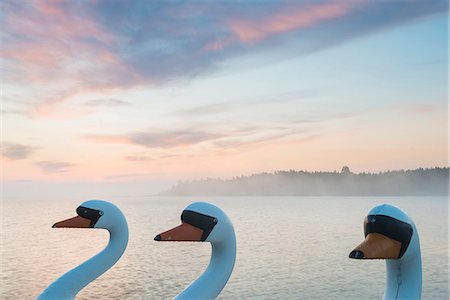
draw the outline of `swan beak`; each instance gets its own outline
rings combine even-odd
[[[401,242],[395,240],[378,233],[371,233],[366,236],[364,241],[360,244],[349,254],[349,258],[360,259],[395,259],[399,258],[400,251],[401,247]]]
[[[202,236],[204,231],[200,229],[187,223],[182,223],[182,224],[174,228],[164,232],[158,235],[153,239],[156,241],[201,241]]]
[[[84,218],[80,216],[77,216],[72,218],[55,223],[52,227],[55,228],[90,228],[91,220]]]

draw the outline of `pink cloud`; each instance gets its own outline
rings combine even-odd
[[[50,104],[41,105],[35,106],[33,110],[31,111],[30,116],[34,118],[43,118],[57,120],[66,120],[75,119],[91,114],[95,110],[82,107],[65,107],[61,105]]]
[[[41,161],[36,163],[37,166],[41,168],[44,172],[49,173],[58,173],[67,172],[69,168],[73,167],[75,165],[73,164],[68,162],[58,161]]]
[[[6,63],[11,70],[11,77],[17,82],[22,82],[38,87],[41,95],[35,95],[35,104],[28,107],[24,113],[34,118],[69,119],[77,118],[92,113],[92,109],[66,104],[70,100],[88,93],[107,93],[120,87],[138,84],[142,81],[141,77],[126,64],[118,54],[113,52],[114,46],[118,39],[111,33],[106,31],[91,17],[78,6],[66,1],[44,1],[39,0],[28,2],[5,13],[4,30],[16,38],[10,43],[5,43],[0,52]]]
[[[20,9],[5,13],[4,28],[10,34],[23,38],[17,39],[12,43],[5,43],[0,52],[3,57],[14,62],[15,71],[20,71],[25,79],[34,83],[43,83],[69,76],[75,76],[83,71],[83,66],[68,67],[75,62],[95,62],[96,68],[107,67],[115,67],[123,69],[123,62],[118,56],[110,52],[109,47],[118,41],[113,34],[104,30],[92,19],[87,15],[73,9],[69,2],[63,1],[48,1],[38,0],[29,2]]]
[[[35,2],[35,7],[38,12],[33,18],[37,18],[34,21],[44,22],[46,26],[38,26],[41,30],[40,34],[56,38],[75,38],[90,37],[96,40],[107,42],[115,41],[113,35],[101,29],[93,20],[63,6],[63,5],[68,3],[65,1],[49,1],[41,0]],[[28,22],[25,24],[34,24]],[[32,28],[25,28],[29,30]]]
[[[240,42],[245,43],[252,43],[257,42],[263,39],[276,34],[283,33],[312,26],[322,22],[340,17],[348,13],[352,8],[352,1],[340,1],[342,2],[320,4],[316,5],[288,5],[278,12],[265,18],[256,20],[247,20],[233,19],[229,21],[229,26]]]
[[[282,42],[287,46],[295,39],[295,45],[306,45],[307,51],[332,46],[356,36],[399,23],[443,10],[447,13],[447,4],[425,4],[418,0],[408,6],[391,1],[330,0],[301,2],[293,1],[242,6],[239,2],[221,3],[206,5],[193,2],[176,4],[171,3],[155,4],[151,1],[139,0],[130,3],[121,1],[80,1],[44,0],[14,1],[5,1],[2,26],[4,41],[0,50],[8,77],[6,82],[16,86],[26,86],[38,91],[30,96],[25,93],[27,103],[35,103],[31,110],[26,112],[36,117],[50,117],[61,115],[61,110],[69,108],[72,99],[83,93],[109,92],[143,85],[150,86],[169,83],[176,78],[193,78],[198,75],[221,67],[217,62],[258,48],[270,48],[272,44],[259,42],[281,35],[298,31],[300,34]],[[71,117],[84,115],[85,111],[79,111]],[[310,30],[312,34],[301,35]]]

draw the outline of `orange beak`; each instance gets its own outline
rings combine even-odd
[[[153,239],[156,241],[200,241],[204,231],[200,229],[187,223],[182,223],[182,224],[174,228],[164,232],[158,235]]]
[[[371,233],[366,236],[365,240],[354,249],[349,255],[350,258],[361,259],[398,259],[401,247],[401,243],[386,236],[378,233]]]
[[[52,227],[55,228],[90,228],[91,226],[90,227],[91,220],[84,218],[80,216],[77,216],[72,218],[55,223]]]

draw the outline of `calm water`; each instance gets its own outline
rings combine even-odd
[[[173,297],[199,275],[208,264],[211,247],[206,243],[160,243],[152,241],[155,235],[180,223],[179,216],[186,205],[194,201],[207,201],[217,204],[225,210],[234,223],[238,241],[238,257],[232,277],[221,294],[220,299],[381,299],[384,290],[385,270],[384,261],[356,261],[347,258],[349,252],[363,240],[362,222],[368,210],[376,204],[391,203],[402,208],[415,220],[421,239],[423,266],[423,299],[448,299],[448,206],[446,198],[330,198],[321,197],[307,198],[298,197],[266,198],[170,198],[122,199],[111,201],[119,206],[127,217],[130,229],[129,245],[121,260],[110,270],[79,293],[78,299],[168,299]],[[1,299],[33,299],[49,284],[63,273],[79,264],[102,249],[107,244],[108,234],[103,230],[75,229],[52,229],[51,225],[55,222],[75,215],[75,209],[82,201],[75,200],[53,201],[13,201],[3,200]]]

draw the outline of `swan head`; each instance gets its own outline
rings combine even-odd
[[[227,240],[231,233],[234,237],[233,225],[227,215],[218,207],[212,204],[203,202],[196,202],[187,206],[183,211],[181,215],[181,220],[182,224],[174,228],[157,235],[153,240],[160,241],[196,241],[216,243],[220,243]]]
[[[101,200],[89,200],[82,203],[76,210],[77,216],[58,222],[53,225],[53,228],[100,228],[109,230],[113,230],[117,227],[122,227],[127,224],[124,216],[118,207],[109,202]]]
[[[364,230],[365,240],[349,253],[349,257],[356,259],[384,259],[403,260],[415,255],[420,252],[418,233],[415,224],[407,214],[397,207],[389,204],[385,204],[374,207],[369,211],[367,216],[364,220]]]

